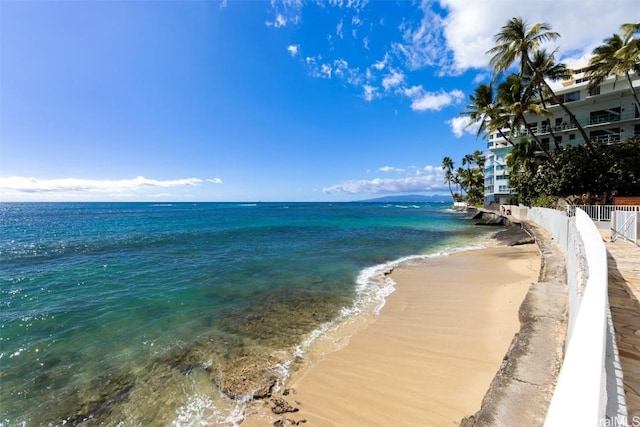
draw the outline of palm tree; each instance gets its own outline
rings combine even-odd
[[[486,52],[493,55],[489,63],[494,69],[494,73],[498,76],[505,72],[514,62],[519,61],[520,65],[520,75],[524,76],[527,72],[531,72],[536,79],[543,85],[545,90],[576,125],[578,130],[586,143],[591,144],[589,137],[577,120],[575,116],[555,93],[544,78],[540,70],[536,69],[530,56],[545,42],[557,39],[560,35],[552,30],[549,23],[538,23],[529,28],[524,20],[518,16],[509,20],[495,36],[496,46]]]
[[[480,84],[474,91],[474,95],[469,96],[471,103],[466,105],[466,110],[459,114],[470,117],[470,121],[467,127],[471,126],[475,124],[479,124],[476,138],[483,134],[496,132],[510,144],[513,145],[512,141],[503,131],[508,125],[508,118],[494,99],[494,91],[492,85]]]
[[[595,48],[592,52],[593,55],[587,68],[587,73],[591,78],[589,85],[590,90],[595,88],[611,75],[614,75],[614,88],[618,79],[622,76],[626,77],[631,89],[638,111],[640,111],[640,101],[632,82],[630,74],[632,71],[640,75],[640,39],[632,37],[640,26],[640,24],[624,24],[621,28],[625,33],[624,37],[616,34],[603,40],[603,44]]]
[[[485,156],[480,150],[476,150],[472,155],[475,163],[477,164],[480,169],[484,169],[485,161]]]
[[[456,199],[452,190],[451,185],[455,180],[455,175],[453,174],[454,166],[454,161],[448,156],[443,158],[442,165],[442,169],[445,170],[445,182],[448,183],[449,189],[453,200],[456,201]]]
[[[498,91],[497,98],[500,104],[509,115],[511,121],[510,128],[518,134],[520,128],[524,127],[529,135],[533,137],[539,149],[544,152],[549,159],[551,159],[548,149],[540,140],[536,133],[526,119],[525,113],[532,113],[541,116],[551,117],[551,114],[532,98],[533,92],[533,85],[527,83],[521,75],[517,74],[510,74],[498,87]]]
[[[467,168],[459,167],[457,171],[457,178],[462,188],[466,193],[468,202],[473,205],[481,204],[483,200],[484,190],[484,154],[477,149],[473,154],[466,154],[462,160],[462,164]]]
[[[533,68],[541,72],[537,75],[530,70],[525,71],[527,76],[534,88],[535,97],[537,97],[543,109],[547,110],[546,100],[549,96],[543,85],[544,79],[554,81],[570,78],[573,72],[568,69],[564,63],[555,63],[555,51],[548,53],[545,49],[541,49],[534,52],[532,60]],[[549,131],[554,143],[556,151],[561,149],[555,134],[553,127],[549,126]]]
[[[533,175],[536,172],[538,165],[536,150],[536,145],[530,138],[523,138],[513,147],[505,159],[507,167],[511,175],[523,173],[529,176]]]

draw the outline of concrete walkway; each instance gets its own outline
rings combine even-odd
[[[639,247],[619,237],[615,242],[610,242],[610,233],[606,231],[601,231],[607,249],[608,257],[609,299],[623,373],[625,394],[628,407],[629,422],[640,422],[640,280],[640,247]]]

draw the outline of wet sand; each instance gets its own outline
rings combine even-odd
[[[319,363],[292,376],[288,387],[291,391],[284,399],[299,411],[268,419],[250,416],[242,426],[270,425],[275,420],[304,421],[304,426],[441,426],[458,425],[463,417],[471,415],[480,409],[482,399],[499,367],[514,335],[519,329],[518,310],[531,283],[537,281],[540,268],[540,256],[536,245],[489,248],[458,253],[453,255],[404,264],[393,271],[390,276],[396,283],[396,291],[387,298],[387,302],[374,322],[356,332],[343,349],[327,353]]]

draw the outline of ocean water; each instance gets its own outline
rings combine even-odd
[[[124,203],[1,203],[0,208],[0,426],[91,425],[150,426],[239,425],[248,402],[282,385],[288,374],[304,356],[305,350],[329,325],[381,306],[394,285],[382,274],[405,257],[432,255],[481,244],[490,231],[447,209],[449,204],[402,205],[370,203],[269,203],[247,204],[228,203],[174,204]]]

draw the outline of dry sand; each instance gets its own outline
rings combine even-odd
[[[393,271],[391,277],[396,283],[396,291],[390,295],[375,322],[354,334],[344,348],[327,354],[314,366],[292,377],[290,385],[292,393],[284,398],[300,411],[268,420],[249,417],[242,426],[271,425],[273,419],[305,420],[304,426],[443,426],[458,425],[463,417],[471,415],[480,409],[482,399],[499,367],[513,337],[519,328],[518,311],[530,284],[536,281],[540,270],[540,257],[536,245],[489,248],[458,253],[453,255],[404,264]]]

